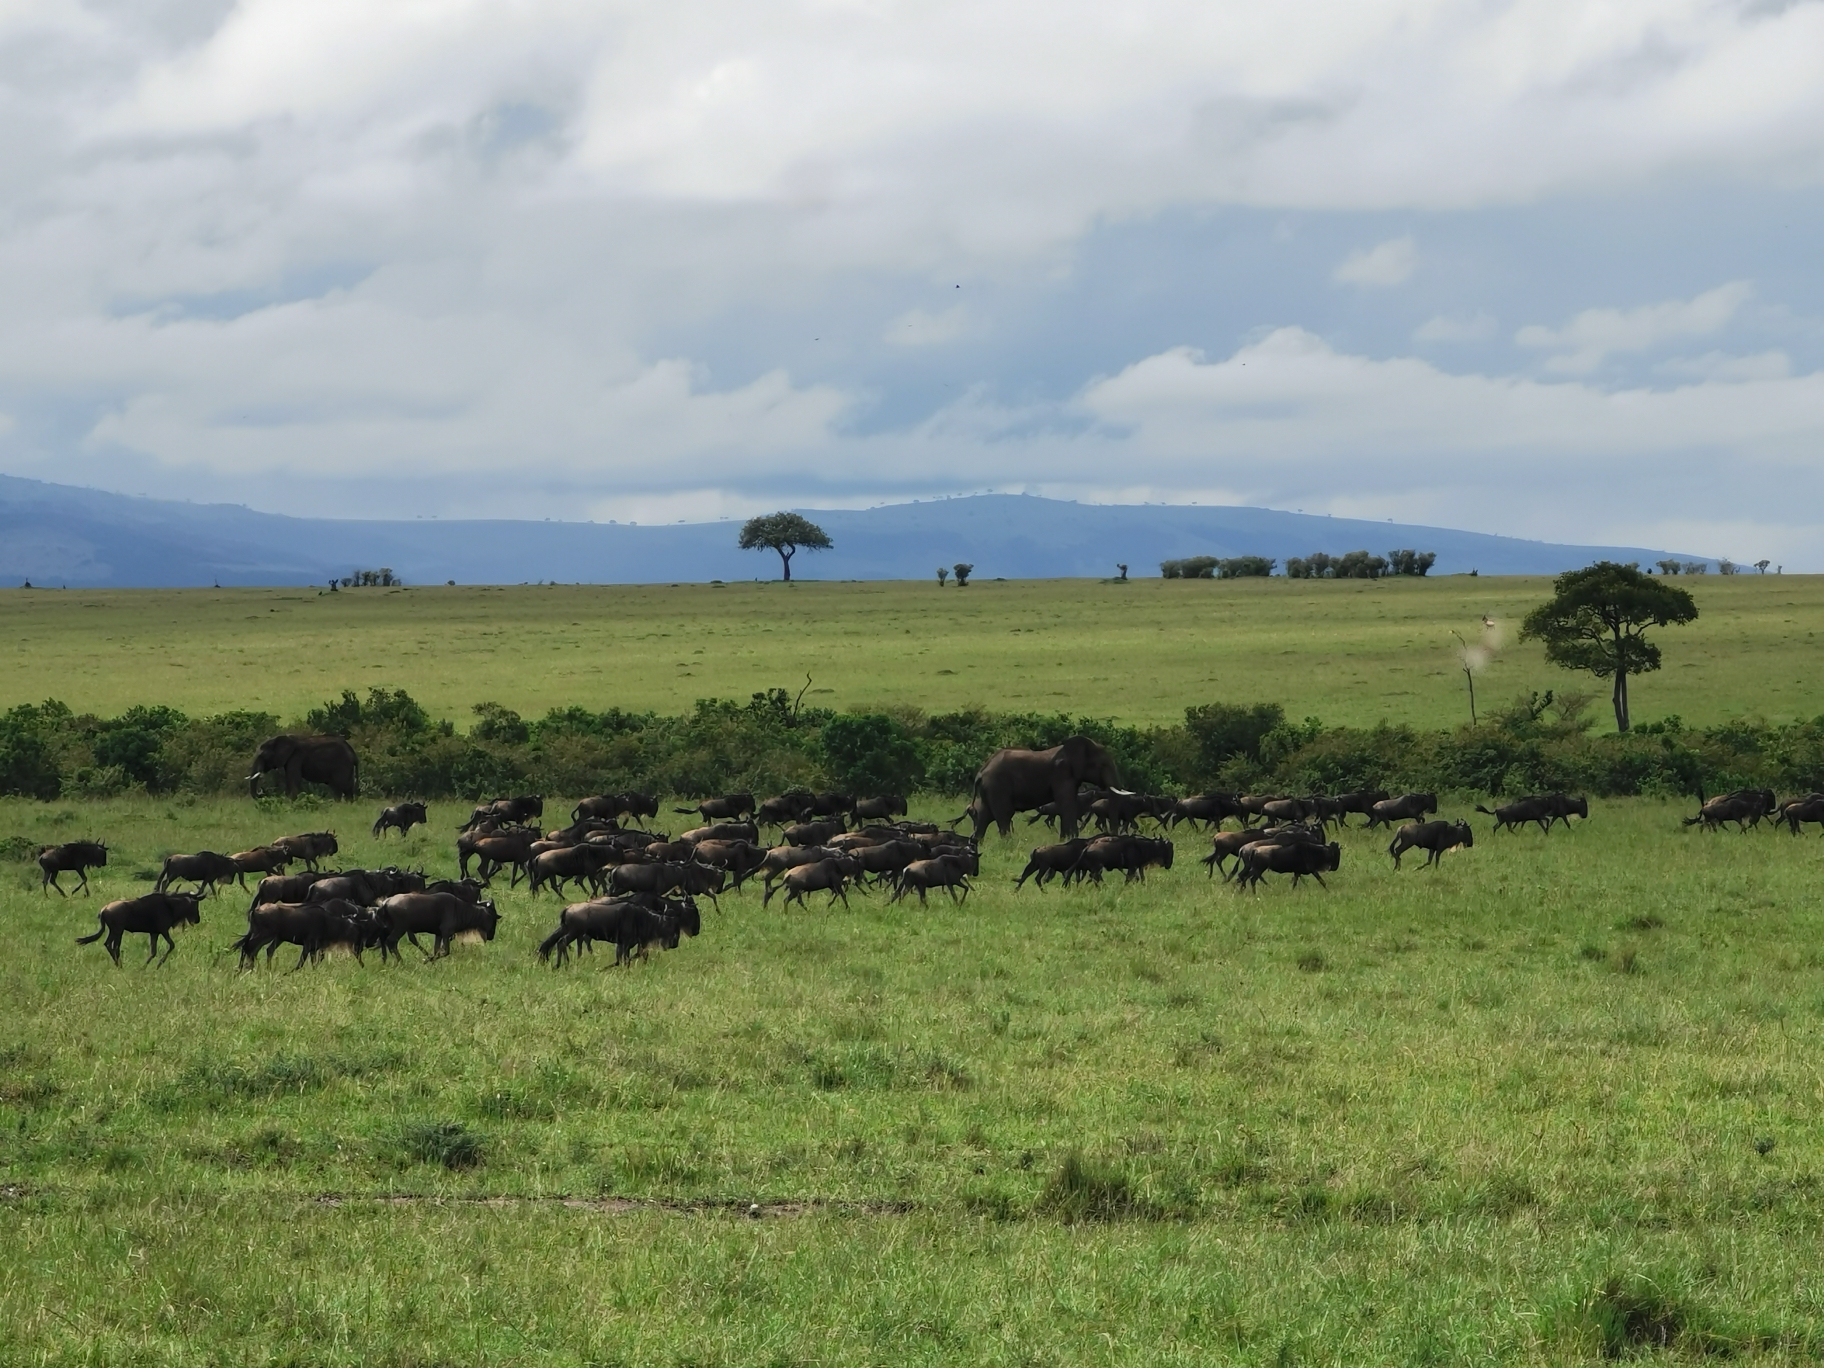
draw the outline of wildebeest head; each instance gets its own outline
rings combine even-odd
[[[203,895],[199,893],[166,893],[167,906],[173,912],[174,924],[200,924],[200,902]]]
[[[485,941],[493,941],[500,917],[493,900],[484,900],[475,905],[478,907],[477,928]]]
[[[1473,831],[1466,820],[1460,819],[1454,825],[1454,835],[1460,845],[1466,848],[1473,847]]]

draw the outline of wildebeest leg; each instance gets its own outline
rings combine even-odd
[[[175,949],[175,941],[168,929],[162,934],[167,944],[167,948],[163,956],[158,960],[161,967]],[[155,934],[153,943],[155,948],[157,938]]]
[[[1328,891],[1327,883],[1323,879],[1321,873],[1313,871],[1311,875],[1318,883]]]
[[[294,973],[303,968],[311,953],[311,948],[308,943],[301,943],[299,956],[297,962],[289,973]]]
[[[124,938],[124,931],[114,930],[109,933],[104,945],[117,967],[121,965],[121,945]]]

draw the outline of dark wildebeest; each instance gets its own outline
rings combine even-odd
[[[214,852],[205,851],[192,854],[176,854],[166,857],[155,885],[155,892],[165,892],[175,880],[196,883],[199,895],[215,893],[217,882],[228,882],[234,880],[240,871],[233,858]]]
[[[458,936],[470,932],[478,933],[484,941],[493,941],[500,918],[492,902],[469,903],[451,893],[402,893],[384,899],[375,907],[384,931],[381,941],[382,957],[400,958],[399,941],[406,937],[424,954],[416,938],[420,933],[433,936],[433,951],[425,956],[428,961],[449,955],[452,941]]]
[[[1035,886],[1042,889],[1049,879],[1064,874],[1075,865],[1078,859],[1091,842],[1091,838],[1078,838],[1071,841],[1037,847],[1032,850],[1028,864],[1016,882],[1016,889],[1022,886],[1028,877],[1034,878]]]
[[[1078,860],[1065,874],[1065,882],[1081,882],[1086,879],[1101,884],[1103,872],[1121,869],[1126,883],[1145,880],[1145,870],[1150,866],[1171,869],[1175,848],[1170,840],[1132,836],[1109,836],[1095,839],[1084,849]]]
[[[1704,802],[1696,817],[1682,819],[1685,827],[1702,824],[1706,830],[1715,831],[1724,823],[1733,821],[1743,833],[1751,823],[1757,825],[1765,812],[1758,795],[1752,797],[1737,793],[1717,797]]]
[[[751,793],[734,793],[708,798],[693,806],[674,808],[677,813],[698,813],[705,823],[724,821],[741,821],[752,816],[755,810],[755,803]]]
[[[661,912],[631,900],[596,900],[568,905],[560,915],[558,929],[539,946],[539,960],[546,963],[556,951],[555,968],[564,965],[570,947],[586,948],[593,941],[600,940],[616,944],[615,965],[627,964],[637,955],[643,958],[653,944],[665,949],[676,948],[681,935],[697,936],[701,923],[695,904],[688,898],[663,902]]]
[[[497,825],[510,825],[524,823],[543,817],[543,799],[541,795],[522,795],[508,798],[497,798],[474,808],[468,820],[458,828],[458,832],[469,832],[490,823]]]
[[[1134,831],[1140,817],[1155,815],[1156,801],[1147,795],[1118,791],[1093,800],[1084,810],[1096,823],[1099,830],[1106,834]]]
[[[301,969],[307,960],[319,959],[330,946],[346,945],[360,963],[363,945],[362,910],[351,902],[339,899],[321,903],[265,904],[250,912],[247,932],[229,948],[240,951],[242,970],[253,969],[260,949],[265,948],[269,966],[280,944],[294,944],[300,947],[299,958],[291,973]]]
[[[1424,849],[1427,853],[1426,866],[1440,865],[1443,852],[1459,847],[1466,848],[1473,847],[1473,833],[1467,821],[1459,819],[1456,823],[1441,820],[1409,823],[1398,828],[1388,850],[1393,859],[1395,869],[1400,868],[1402,854],[1409,849]]]
[[[294,859],[301,860],[310,872],[318,869],[318,860],[338,853],[340,847],[333,832],[316,832],[282,837],[269,843],[272,847],[282,850]]]
[[[798,902],[802,904],[807,893],[815,891],[826,891],[830,893],[829,903],[833,905],[838,897],[849,907],[846,891],[847,882],[860,874],[859,862],[850,857],[832,857],[813,864],[800,865],[788,871],[781,882],[785,890],[782,907]],[[769,888],[763,900],[763,907],[769,899],[773,890]]]
[[[1325,844],[1296,842],[1283,844],[1263,842],[1255,842],[1241,849],[1238,856],[1237,891],[1250,887],[1256,888],[1267,873],[1291,874],[1295,889],[1304,876],[1311,876],[1328,891],[1321,873],[1340,869],[1340,846],[1336,841]]]
[[[464,833],[458,838],[459,876],[467,879],[469,859],[477,859],[481,883],[486,886],[501,867],[511,866],[514,872],[510,880],[510,887],[515,886],[531,856],[540,834],[530,829],[518,829],[513,831],[497,831],[478,836],[472,833]]]
[[[316,882],[333,875],[322,872],[306,872],[294,874],[267,876],[260,881],[253,894],[250,910],[258,906],[276,903],[296,903],[305,901],[310,887]]]
[[[408,802],[384,808],[373,825],[372,835],[377,838],[386,831],[396,829],[404,837],[414,825],[428,825],[427,806],[422,802]]]
[[[818,845],[808,846],[781,845],[770,849],[766,852],[758,869],[769,897],[774,880],[793,868],[840,856],[844,853],[832,847]]]
[[[759,869],[766,858],[766,849],[754,842],[706,840],[696,843],[693,857],[702,864],[725,871],[731,878],[733,887],[738,890],[747,877]]]
[[[99,928],[94,934],[76,939],[76,944],[90,944],[106,935],[105,947],[118,968],[122,938],[127,934],[147,934],[149,939],[148,965],[157,955],[157,943],[162,936],[169,947],[158,961],[161,966],[176,947],[170,931],[175,925],[200,923],[200,893],[153,892],[135,898],[112,901],[98,911]]]
[[[576,822],[589,817],[613,820],[623,815],[639,818],[656,818],[660,804],[654,794],[630,791],[584,798],[573,811],[572,821]]]
[[[1793,836],[1799,836],[1802,824],[1809,822],[1817,822],[1824,826],[1824,794],[1815,792],[1782,804],[1777,813],[1777,821],[1788,825]]]
[[[809,819],[815,802],[815,795],[807,790],[795,789],[762,801],[754,811],[754,820],[761,825],[783,826],[790,823]]]
[[[860,878],[873,874],[876,886],[884,882],[897,881],[897,876],[909,865],[929,855],[922,843],[909,840],[893,840],[852,850],[850,854],[860,868]]]
[[[974,855],[948,854],[913,862],[900,872],[895,891],[889,900],[894,903],[916,888],[922,906],[927,905],[927,892],[934,888],[944,888],[955,902],[965,901],[970,889],[969,876],[977,872],[978,863]]]
[[[835,816],[847,813],[854,806],[854,798],[850,794],[834,791],[821,791],[813,794],[809,809],[809,816],[814,818]]]
[[[822,845],[845,830],[846,823],[839,818],[831,821],[805,822],[786,827],[782,832],[780,839],[785,844],[795,846]]]
[[[1277,823],[1302,822],[1313,815],[1309,801],[1299,797],[1286,797],[1266,800],[1259,805],[1259,815]]]
[[[1253,843],[1322,845],[1323,841],[1321,829],[1302,825],[1289,825],[1275,828],[1243,829],[1232,832],[1218,832],[1212,839],[1212,850],[1201,860],[1210,876],[1221,869],[1226,882],[1240,869],[1239,853]],[[1234,870],[1229,869],[1226,862],[1231,858],[1238,859]]]
[[[1358,791],[1337,795],[1337,802],[1342,806],[1338,819],[1339,826],[1347,826],[1347,816],[1352,813],[1372,817],[1374,804],[1387,800],[1390,796],[1386,790],[1375,789]]]
[[[61,872],[77,872],[80,878],[75,891],[89,893],[87,869],[107,866],[107,849],[104,843],[80,841],[43,847],[37,855],[37,862],[42,872],[41,893],[48,888],[54,888],[62,895],[67,896],[57,880]]]
[[[1437,802],[1435,793],[1409,793],[1396,798],[1382,800],[1370,806],[1368,829],[1384,824],[1390,826],[1396,822],[1409,822],[1437,812]]]
[[[276,846],[263,846],[233,853],[228,858],[237,866],[236,883],[246,891],[245,877],[249,872],[264,875],[283,874],[294,856]]]
[[[714,902],[725,886],[727,877],[723,870],[694,862],[644,865],[623,865],[616,867],[609,881],[610,891],[616,894],[642,892],[661,896],[674,891],[709,896]]]
[[[1219,829],[1223,820],[1230,817],[1240,817],[1244,814],[1234,794],[1205,793],[1176,800],[1166,814],[1165,823],[1169,828],[1183,821],[1196,825],[1201,821],[1210,829]]]
[[[1517,830],[1526,823],[1537,824],[1542,832],[1549,832],[1555,822],[1562,819],[1569,828],[1568,816],[1575,815],[1587,819],[1588,811],[1587,799],[1580,797],[1574,798],[1561,793],[1525,796],[1491,809],[1478,804],[1475,809],[1478,813],[1495,817],[1494,833],[1506,829]]]
[[[441,879],[428,882],[423,891],[437,893],[449,893],[469,903],[477,903],[481,901],[482,886],[474,879],[448,880]]]
[[[898,794],[884,794],[854,800],[850,810],[850,821],[858,825],[867,821],[883,821],[908,813],[907,798]]]
[[[619,854],[614,848],[604,845],[580,844],[543,852],[533,857],[528,866],[529,892],[536,894],[548,884],[560,895],[569,880],[588,880],[619,859]]]
[[[681,833],[677,839],[693,843],[706,840],[740,840],[758,843],[760,833],[756,823],[718,822]]]

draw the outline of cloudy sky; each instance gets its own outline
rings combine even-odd
[[[998,489],[1092,500],[1252,503],[1550,538],[1637,543],[1824,569],[1824,4],[1814,0],[1154,0],[774,0],[9,0],[0,19],[0,473],[305,513],[671,520]]]

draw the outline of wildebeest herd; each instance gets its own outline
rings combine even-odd
[[[819,893],[848,907],[850,891],[887,890],[889,902],[941,890],[960,905],[979,871],[979,844],[991,825],[1010,835],[1015,814],[1056,826],[1059,840],[1035,847],[1014,888],[1100,884],[1113,871],[1132,884],[1174,864],[1173,829],[1185,824],[1208,831],[1212,845],[1200,863],[1241,890],[1256,890],[1270,874],[1317,881],[1341,869],[1341,843],[1326,837],[1356,816],[1393,832],[1388,851],[1396,870],[1410,851],[1436,867],[1446,852],[1475,845],[1467,819],[1439,820],[1436,794],[1371,791],[1309,795],[1209,793],[1178,797],[1122,791],[1112,758],[1097,743],[1078,736],[1047,751],[999,750],[978,773],[967,807],[946,826],[908,819],[904,795],[793,791],[759,800],[751,793],[719,794],[671,811],[702,823],[675,836],[651,829],[663,807],[655,794],[630,792],[585,797],[560,828],[546,829],[542,795],[520,795],[477,805],[455,833],[456,879],[428,879],[423,870],[323,868],[340,849],[333,832],[302,833],[228,855],[207,851],[165,857],[152,892],[103,905],[98,930],[78,943],[102,941],[117,965],[125,935],[148,935],[148,963],[163,963],[174,950],[173,928],[199,923],[201,901],[256,874],[244,934],[230,946],[246,969],[285,946],[298,948],[296,970],[338,948],[397,960],[407,940],[428,960],[444,957],[459,938],[493,940],[500,915],[488,893],[499,874],[535,894],[585,895],[564,906],[538,957],[557,966],[599,941],[614,945],[617,966],[701,932],[700,897],[712,902],[758,878],[765,908],[779,892],[786,908]],[[1784,824],[1796,835],[1807,821],[1824,825],[1824,793],[1779,803],[1771,790],[1743,790],[1705,801],[1687,826]],[[1590,815],[1586,798],[1551,792],[1474,809],[1495,819],[1494,832],[1551,828]],[[73,872],[78,892],[88,892],[88,870],[107,866],[107,845],[85,840],[41,850],[42,891],[65,893],[58,876]],[[426,804],[408,801],[383,809],[370,829],[375,838],[430,822]]]

